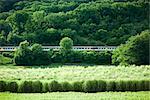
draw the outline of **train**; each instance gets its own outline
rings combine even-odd
[[[73,46],[73,50],[78,51],[103,51],[107,50],[108,51],[112,51],[116,49],[118,47],[116,46]],[[0,46],[0,52],[11,52],[12,51],[13,52],[15,51],[20,47],[16,46]],[[60,46],[42,46],[43,50],[44,51],[48,51],[52,49],[57,51],[58,50],[60,49]]]

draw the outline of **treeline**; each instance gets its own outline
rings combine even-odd
[[[46,65],[54,63],[63,63],[61,64],[68,63],[77,63],[94,64],[103,64],[110,65],[111,63],[111,53],[106,51],[107,52],[103,52],[87,51],[73,51],[72,48],[72,41],[71,39],[66,37],[67,38],[63,38],[60,43],[61,49],[58,51],[49,50],[47,53],[47,51],[43,51],[42,46],[38,44],[36,44],[32,45],[29,49],[29,42],[25,41],[20,43],[19,49],[15,52],[14,57],[14,63],[17,65],[31,66],[32,65]]]
[[[49,82],[33,81],[24,81],[20,82],[10,81],[11,82],[4,81],[0,81],[0,92],[4,92],[7,91],[15,93],[37,93],[54,92],[69,92],[67,91],[82,92],[93,93],[97,92],[112,91],[122,92],[129,91],[135,92],[136,91],[149,91],[150,89],[150,85],[149,87],[150,81],[148,80],[127,80],[113,81],[97,80],[81,81],[71,82],[73,83],[65,82],[58,82],[54,80],[54,81]]]
[[[72,48],[73,44],[73,40],[70,38],[66,37],[61,40],[59,44],[60,44],[60,48],[57,52],[52,49],[48,51],[43,51],[42,46],[43,45],[37,44],[31,44],[30,46],[29,42],[25,41],[20,43],[19,48],[13,53],[5,52],[0,55],[0,63],[1,65],[6,64],[11,64],[13,63],[17,65],[23,65],[27,66],[32,65],[48,65],[54,63],[66,64],[67,63],[73,64],[77,63],[84,64],[90,64],[109,65],[113,64],[118,65],[134,65],[132,64],[139,65],[148,65],[150,64],[149,59],[149,49],[150,45],[149,41],[150,37],[150,31],[148,30],[146,30],[141,33],[135,36],[130,37],[126,43],[127,44],[123,44],[120,46],[118,46],[118,48],[112,52],[108,51],[74,51]]]
[[[7,8],[11,8],[11,10],[3,10],[7,12],[0,12],[0,45],[19,45],[19,43],[25,40],[29,41],[31,43],[38,43],[44,45],[58,45],[60,40],[64,37],[69,37],[73,40],[75,45],[119,45],[125,42],[129,37],[137,34],[147,29],[149,24],[148,21],[149,16],[148,3],[144,1],[140,1],[135,0],[135,2],[110,2],[111,0],[100,0],[96,1],[90,0],[86,0],[83,2],[72,0],[73,1],[59,0],[24,0],[19,2],[15,2],[19,0],[13,0],[15,4],[7,3],[4,4],[11,4],[12,7],[5,7]],[[109,1],[105,3],[104,1]],[[10,0],[6,1],[11,2]]]

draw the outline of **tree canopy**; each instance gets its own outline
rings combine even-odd
[[[43,45],[59,45],[59,42],[62,38],[67,37],[71,38],[74,42],[74,45],[119,45],[125,42],[130,37],[138,34],[147,29],[149,24],[149,10],[148,1],[142,0],[126,0],[127,2],[120,0],[117,1],[113,0],[1,0],[0,3],[0,45],[18,45],[22,41],[27,40],[31,43],[39,43]]]

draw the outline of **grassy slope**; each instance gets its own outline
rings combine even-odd
[[[64,93],[66,92],[54,92],[56,93],[52,93],[36,94],[24,94],[8,93],[0,93],[0,100],[149,100],[150,98],[149,96],[150,92],[109,92],[93,93],[82,93],[68,92]]]
[[[135,80],[144,79],[150,79],[150,66],[136,66],[124,67],[106,66],[91,66],[87,67],[79,66],[66,66],[55,68],[24,68],[22,65],[21,67],[19,66],[16,67],[12,66],[1,66],[0,69],[0,79],[9,80],[21,80],[19,79],[28,80],[48,80],[67,81],[76,81],[83,80],[102,79],[107,80],[114,79],[118,79],[122,80],[129,79]],[[9,68],[6,68],[7,67]]]

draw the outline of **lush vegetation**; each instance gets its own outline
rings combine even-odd
[[[106,51],[102,52],[90,51],[91,52],[85,51],[76,51],[72,50],[73,42],[70,38],[66,37],[60,41],[60,47],[59,51],[56,51],[50,50],[47,52],[43,51],[42,46],[38,44],[33,44],[30,48],[29,46],[29,42],[25,41],[20,43],[19,48],[15,51],[14,58],[14,63],[17,65],[22,65],[26,66],[33,65],[47,65],[53,63],[81,63],[98,64],[111,64],[111,52]]]
[[[93,93],[85,93],[69,92],[53,92],[55,93],[51,93],[39,94],[41,93],[35,94],[20,94],[16,93],[18,94],[10,93],[0,93],[0,99],[3,100],[10,100],[11,97],[11,100],[36,100],[34,99],[38,100],[42,100],[43,98],[47,100],[64,100],[68,99],[75,100],[111,100],[109,99],[114,100],[121,100],[119,99],[124,100],[149,100],[149,92],[109,92]]]
[[[150,39],[150,31],[146,30],[148,31],[144,31],[139,35],[135,35],[137,36],[130,37],[126,44],[123,44],[114,51],[113,54],[112,58],[113,58],[112,62],[116,64],[120,64],[119,63],[124,65],[129,64],[144,65],[144,64],[147,65],[150,63],[149,60],[150,62],[149,55]]]
[[[13,62],[11,58],[7,57],[5,57],[2,55],[0,55],[0,65],[11,64]]]
[[[0,45],[19,45],[20,42],[27,40],[31,43],[38,43],[42,45],[58,45],[60,40],[64,37],[69,37],[73,40],[75,45],[119,45],[127,40],[131,36],[136,35],[147,29],[148,29],[148,20],[149,16],[148,11],[148,1],[142,0],[124,0],[130,2],[113,2],[116,1],[123,1],[121,0],[64,0],[54,0],[56,1],[50,0],[1,0],[0,3]]]
[[[32,45],[29,49],[29,42],[25,41],[20,43],[19,48],[15,53],[14,60],[16,65],[47,65],[53,63],[81,63],[100,64],[105,64],[109,65],[113,63],[114,64],[128,65],[129,64],[144,65],[148,65],[149,63],[149,48],[150,44],[149,42],[150,36],[150,32],[149,30],[145,30],[147,31],[144,31],[139,35],[134,36],[130,37],[126,43],[127,44],[123,44],[116,49],[113,53],[105,51],[104,52],[88,51],[73,51],[72,48],[73,44],[73,40],[71,38],[65,37],[60,41],[60,49],[58,52],[51,50],[47,51],[49,52],[45,52],[42,50],[42,46],[38,44],[36,44]]]
[[[54,81],[49,82],[31,81],[23,81],[20,83],[18,83],[14,81],[8,82],[4,81],[0,81],[0,92],[6,92],[6,91],[18,93],[37,93],[54,92],[70,92],[68,91],[81,92],[93,93],[97,92],[112,91],[122,91],[120,92],[129,91],[150,91],[150,85],[149,87],[150,81],[148,80],[131,80],[109,81],[97,80],[81,81],[71,82],[73,83],[65,82],[58,82],[54,80]]]
[[[52,65],[50,66],[41,66],[41,68],[38,66],[31,66],[31,69],[29,66],[29,68],[25,66],[0,66],[0,79],[3,80],[11,81],[16,80],[14,81],[24,80],[28,80],[30,81],[35,80],[46,81],[50,81],[55,80],[59,82],[65,81],[70,82],[77,81],[100,80],[150,80],[150,67],[148,66],[130,66],[126,67],[120,66],[88,66],[90,65],[78,66],[80,65],[72,66],[67,65],[65,66],[56,65]]]

